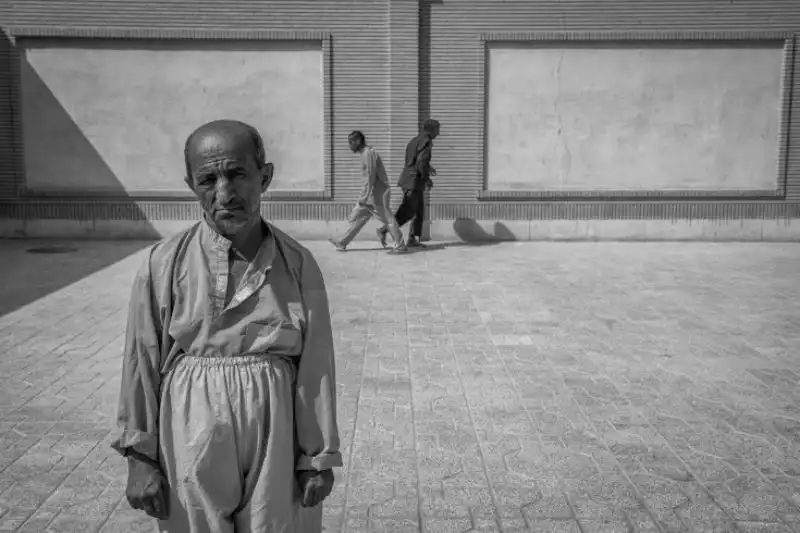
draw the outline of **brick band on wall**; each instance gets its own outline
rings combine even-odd
[[[432,204],[429,209],[431,220],[453,220],[463,218],[479,220],[598,220],[623,219],[694,220],[776,219],[800,218],[800,204],[783,202],[625,202],[486,202],[478,204],[466,204],[458,202]],[[77,201],[0,201],[0,219],[23,220],[53,219],[60,220],[195,220],[200,216],[199,206],[192,201],[170,202],[91,202]],[[272,220],[304,220],[333,221],[344,220],[352,207],[351,202],[276,202],[263,204],[262,210],[265,218]]]

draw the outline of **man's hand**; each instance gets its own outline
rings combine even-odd
[[[426,191],[427,190],[429,190],[433,188],[433,181],[429,179],[428,179],[425,184]]]
[[[436,176],[437,174],[436,170],[432,167],[429,167],[429,175],[432,176]]]
[[[168,517],[167,494],[167,485],[165,477],[157,467],[141,460],[128,457],[128,476],[126,492],[126,498],[133,509],[142,510],[151,517],[164,521]]]
[[[302,497],[302,505],[305,507],[314,507],[322,502],[331,493],[334,482],[334,475],[332,469],[317,471],[301,471],[298,476],[298,481]]]

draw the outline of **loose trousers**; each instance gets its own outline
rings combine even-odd
[[[396,246],[402,242],[402,237],[397,224],[389,206],[389,198],[386,198],[386,202],[383,204],[370,205],[359,203],[355,205],[348,218],[348,227],[340,240],[343,245],[348,245],[357,235],[369,221],[373,217],[377,218],[382,224],[387,227]]]
[[[312,508],[301,508],[295,473],[294,383],[296,378],[294,364],[282,357],[265,355],[218,358],[184,357],[168,376],[162,390],[160,410],[160,459],[169,484],[168,519],[158,522],[158,531],[166,533],[321,533],[322,505]]]
[[[401,227],[413,218],[413,222],[409,232],[409,240],[414,238],[421,239],[423,231],[423,224],[425,213],[425,198],[423,189],[405,189],[403,198],[394,217],[398,226]]]

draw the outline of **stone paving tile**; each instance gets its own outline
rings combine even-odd
[[[345,463],[324,512],[324,530],[334,532],[785,532],[800,531],[800,267],[800,246],[783,244],[634,243],[511,243],[493,246],[453,246],[396,257],[362,248],[356,253],[335,253],[322,243],[309,243],[327,276],[335,331],[339,413]],[[119,358],[130,282],[146,243],[76,243],[77,255],[25,255],[27,242],[0,241],[6,283],[0,294],[0,460],[0,531],[113,533],[150,531],[153,523],[123,502],[125,465],[108,447],[118,391]],[[19,289],[29,284],[33,297]]]

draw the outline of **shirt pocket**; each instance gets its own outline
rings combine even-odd
[[[277,353],[292,355],[299,355],[302,338],[301,331],[291,323],[282,321],[277,321],[272,323],[260,323],[256,322],[248,324],[245,328],[241,351],[243,355],[248,354]]]

